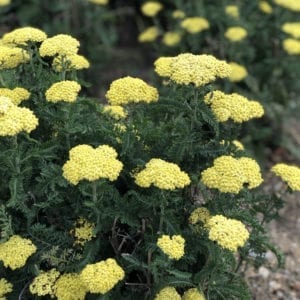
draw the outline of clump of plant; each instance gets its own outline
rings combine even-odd
[[[113,81],[106,93],[107,105],[102,105],[98,99],[92,99],[80,94],[82,83],[76,72],[89,66],[87,60],[79,54],[79,42],[71,36],[62,34],[50,37],[39,29],[26,27],[15,30],[3,36],[0,52],[2,56],[0,100],[0,172],[1,176],[0,225],[0,296],[9,299],[75,299],[126,299],[251,299],[240,270],[244,262],[260,266],[264,260],[264,253],[270,249],[277,253],[276,248],[269,243],[263,224],[273,219],[282,205],[282,200],[274,195],[266,195],[260,187],[263,181],[263,175],[257,163],[237,140],[243,123],[262,116],[264,109],[260,103],[235,94],[228,94],[214,90],[214,82],[230,75],[230,65],[210,55],[195,55],[187,53],[172,57],[161,57],[155,63],[155,72],[164,79],[159,87],[155,87],[138,78],[127,76]],[[289,190],[299,190],[299,167],[282,164],[273,167],[274,173],[282,177]]]

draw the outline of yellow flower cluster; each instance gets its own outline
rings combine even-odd
[[[193,225],[194,225],[200,222],[206,227],[206,225],[208,221],[211,217],[210,213],[208,209],[204,207],[198,207],[200,208],[196,208],[191,214],[189,218],[189,223]]]
[[[213,55],[196,55],[189,53],[184,53],[174,57],[161,57],[157,59],[154,63],[155,67],[155,72],[159,75],[163,77],[167,77],[179,84],[185,84],[183,85],[193,84],[198,87],[202,86],[214,81],[217,77],[223,78],[228,77],[231,71],[231,67],[224,61],[216,59]]]
[[[231,27],[227,29],[225,33],[225,37],[229,40],[233,42],[235,42],[243,40],[247,35],[247,32],[244,28],[237,26],[235,27]]]
[[[10,99],[15,105],[19,105],[23,100],[27,100],[30,96],[30,92],[29,91],[25,89],[20,87],[17,87],[13,89],[4,88],[0,88],[0,97],[6,97]]]
[[[78,40],[74,38],[69,35],[63,34],[59,34],[49,38],[45,39],[42,43],[39,49],[40,56],[43,57],[47,56],[64,55],[72,55],[77,54],[80,44]]]
[[[156,102],[159,96],[157,89],[149,85],[141,79],[128,76],[116,80],[112,82],[109,89],[105,95],[111,105],[124,105],[130,103],[147,102],[145,103]]]
[[[181,300],[181,296],[178,293],[174,287],[172,287],[168,286],[164,288],[155,296],[154,300]]]
[[[27,52],[20,48],[14,47],[10,47],[2,45],[0,47],[0,70],[10,69],[15,68],[21,64],[24,63],[28,62],[30,58]]]
[[[177,188],[182,188],[190,184],[190,179],[188,175],[184,172],[180,170],[179,166],[173,163],[167,162],[161,159],[153,158],[146,165],[145,169],[141,171],[135,175],[135,181],[138,186],[146,188],[149,187],[153,184],[157,188],[169,190],[174,190]]]
[[[184,293],[181,300],[204,300],[206,299],[202,293],[196,288],[192,288],[188,290],[184,292]]]
[[[224,155],[215,159],[213,166],[201,172],[201,180],[204,184],[210,188],[214,188],[219,190],[225,193],[233,193],[237,194],[243,188],[244,184],[247,184],[249,189],[255,188],[261,184],[263,180],[261,176],[260,169],[259,165],[252,159],[247,157],[237,158],[233,158],[232,156],[228,156]]]
[[[181,38],[181,37],[180,33],[176,32],[166,32],[163,37],[162,39],[162,43],[167,46],[171,47],[176,45],[180,42]]]
[[[155,40],[156,40],[160,33],[159,29],[155,26],[151,26],[149,27],[139,34],[138,39],[139,42],[142,43],[147,42],[151,42]]]
[[[107,5],[109,1],[107,0],[87,0],[90,2],[96,4],[103,5]]]
[[[271,171],[282,178],[282,180],[286,181],[288,185],[292,190],[296,191],[300,191],[300,168],[296,166],[288,165],[283,163],[279,163],[272,167]]]
[[[84,246],[86,242],[90,241],[95,236],[94,232],[93,232],[95,228],[95,224],[90,222],[85,219],[81,217],[76,221],[75,227],[71,232],[74,236],[75,237],[75,241],[74,244],[77,245]]]
[[[249,237],[249,233],[244,224],[240,221],[234,219],[230,219],[225,217],[221,215],[217,215],[210,218],[208,222],[209,234],[209,239],[217,242],[217,244],[224,248],[234,252],[237,251],[237,247],[243,247],[248,239]]]
[[[244,150],[245,149],[243,144],[239,141],[237,140],[233,140],[232,142],[236,147],[238,150]]]
[[[229,16],[233,17],[234,18],[239,18],[239,7],[235,5],[228,5],[226,6],[225,7],[225,13]]]
[[[50,271],[40,273],[37,277],[36,276],[31,284],[30,283],[29,289],[32,294],[38,294],[36,295],[41,296],[50,295],[52,298],[55,294],[56,289],[55,285],[56,281],[60,275],[60,273],[55,269],[48,270]]]
[[[172,12],[172,17],[175,19],[181,19],[185,17],[186,15],[184,11],[180,10],[176,10]]]
[[[283,47],[286,52],[290,55],[299,55],[300,53],[300,41],[295,39],[290,38],[288,39],[283,40]]]
[[[292,23],[284,23],[281,28],[283,32],[284,32],[291,35],[294,38],[300,38],[300,22],[294,22]]]
[[[18,45],[25,45],[29,42],[37,42],[39,43],[45,40],[47,37],[46,33],[39,29],[31,27],[22,27],[24,28],[19,28],[12,31],[3,35],[2,42],[5,45],[13,45],[17,46]]]
[[[300,10],[300,4],[299,0],[274,0],[274,2],[278,5],[293,11],[299,12]]]
[[[6,97],[0,96],[0,136],[13,136],[23,131],[29,133],[36,128],[38,124],[38,120],[31,110],[27,108],[19,107],[14,104],[10,99]]]
[[[231,66],[232,71],[229,77],[229,80],[233,82],[238,82],[244,79],[248,74],[247,69],[243,66],[234,62],[229,62],[230,68]]]
[[[162,237],[158,238],[157,242],[157,246],[171,259],[179,260],[184,254],[184,250],[185,242],[184,238],[180,235],[174,235],[171,237],[167,235],[162,235]]]
[[[45,94],[46,98],[47,101],[56,103],[61,101],[68,102],[73,102],[77,100],[78,94],[81,89],[81,87],[76,81],[72,81],[67,80],[55,83],[47,90]]]
[[[0,8],[2,6],[6,6],[10,4],[11,2],[11,0],[0,0]]]
[[[271,5],[266,1],[259,1],[259,3],[258,3],[260,11],[261,11],[266,14],[271,14],[273,11],[273,9]]]
[[[141,10],[144,15],[150,17],[154,17],[163,9],[163,5],[161,3],[154,1],[147,1],[149,2],[145,2],[141,7]]]
[[[9,283],[6,279],[2,278],[0,280],[0,300],[3,300],[7,299],[3,296],[6,296],[4,295],[11,292],[12,291],[12,287],[13,287],[11,283]]]
[[[230,94],[226,94],[222,92],[217,90],[206,95],[204,100],[211,108],[216,117],[219,122],[225,122],[230,118],[237,123],[241,123],[247,121],[251,119],[260,117],[264,115],[264,110],[262,106],[259,102],[255,101],[250,101],[245,97],[236,93]]]
[[[194,34],[198,33],[209,28],[209,23],[205,18],[199,17],[190,17],[185,19],[181,22],[180,26],[184,29],[189,33]]]
[[[10,267],[10,269],[14,270],[16,269],[24,266],[27,260],[32,254],[36,252],[37,248],[36,247],[29,239],[25,239],[17,235],[13,235],[9,240],[1,244],[0,245],[0,260],[2,260],[5,267]]]
[[[60,55],[54,58],[52,65],[52,67],[56,72],[75,70],[80,70],[84,69],[89,68],[90,64],[89,62],[84,56],[76,54],[71,54],[73,55]]]
[[[101,145],[95,149],[88,145],[78,145],[70,150],[69,153],[70,159],[64,164],[63,169],[63,176],[72,184],[77,185],[79,181],[85,179],[89,181],[94,181],[101,178],[106,178],[112,181],[116,180],[124,165],[117,158],[117,152],[111,147],[107,145]]]
[[[103,109],[104,113],[107,113],[112,117],[117,120],[126,118],[127,114],[127,113],[123,107],[119,105],[106,105]]]
[[[93,264],[89,264],[80,272],[80,277],[83,283],[87,289],[90,293],[97,293],[104,294],[111,290],[118,282],[124,278],[125,274],[123,270],[117,263],[115,259],[109,258],[107,260],[103,261]]]

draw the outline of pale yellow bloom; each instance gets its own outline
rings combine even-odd
[[[144,15],[150,17],[154,17],[163,9],[163,5],[159,2],[153,1],[147,1],[149,2],[145,2],[141,7],[141,10]]]
[[[229,62],[230,68],[231,66],[232,71],[229,77],[229,80],[233,82],[238,82],[244,79],[248,74],[247,69],[243,66],[234,62]]]
[[[229,16],[233,17],[234,18],[239,18],[239,7],[235,5],[227,5],[225,8],[225,13]]]
[[[148,42],[152,42],[152,41],[156,40],[160,33],[158,28],[156,26],[152,26],[150,27],[149,27],[139,34],[138,39],[139,42],[143,43]]]
[[[290,23],[290,22],[288,23],[284,23],[281,28],[283,32],[284,32],[291,35],[294,39],[300,38],[300,22],[296,22]]]
[[[200,17],[190,17],[185,19],[184,19],[180,24],[182,28],[184,28],[188,33],[195,34],[207,29],[210,27],[209,23],[207,20],[207,19]]]
[[[242,40],[247,36],[247,32],[244,28],[236,26],[237,27],[232,27],[228,28],[226,32],[225,33],[225,37],[228,39],[233,42],[237,42]]]
[[[273,9],[271,5],[266,1],[259,1],[259,8],[263,13],[267,14],[271,14],[273,11]]]
[[[288,39],[283,40],[283,47],[286,52],[290,55],[299,55],[300,53],[300,40],[297,40],[295,39],[290,38]]]

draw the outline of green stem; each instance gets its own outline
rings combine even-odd
[[[97,201],[97,183],[98,182],[94,181],[92,183],[92,199],[95,204]]]

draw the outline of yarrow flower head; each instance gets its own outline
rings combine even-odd
[[[248,188],[252,189],[258,186],[262,183],[263,179],[262,179],[259,166],[253,159],[245,157],[237,158],[233,158],[232,156],[228,156],[224,155],[215,159],[212,167],[211,167],[201,172],[201,181],[208,187],[217,189],[225,193],[232,193],[236,194],[240,192],[245,184],[247,184]]]
[[[1,244],[0,245],[0,260],[2,260],[5,267],[9,267],[12,270],[23,267],[25,264],[27,260],[32,254],[36,252],[37,249],[35,245],[28,239],[23,238],[17,235],[13,235],[9,240]]]
[[[103,112],[108,114],[113,118],[117,120],[123,119],[126,118],[127,114],[127,113],[123,107],[119,105],[107,105],[103,107]]]
[[[239,7],[235,5],[227,5],[225,8],[225,13],[229,16],[235,18],[239,18]]]
[[[83,283],[87,288],[90,293],[97,293],[104,294],[110,291],[119,281],[123,279],[125,275],[124,271],[117,263],[115,259],[109,258],[107,260],[103,261],[93,264],[89,264],[80,272],[80,277]]]
[[[14,286],[10,283],[4,278],[0,278],[0,298],[1,300],[5,300],[7,298],[3,297],[6,296],[4,295],[11,292],[13,287]]]
[[[161,159],[153,158],[146,165],[145,169],[141,171],[135,175],[135,183],[141,187],[145,188],[149,187],[153,184],[157,188],[169,190],[174,190],[177,188],[182,188],[190,184],[190,179],[188,175],[184,172],[180,170],[179,166],[173,163],[167,162]]]
[[[150,42],[154,42],[152,41],[156,40],[160,33],[159,28],[155,26],[151,26],[147,28],[142,32],[140,33],[138,37],[138,41],[141,43]]]
[[[170,237],[171,236],[166,235],[162,235],[162,237],[158,238],[157,242],[157,246],[171,259],[179,260],[184,254],[184,250],[185,242],[184,238],[180,235],[174,235]]]
[[[20,48],[16,47],[10,47],[2,45],[0,47],[0,70],[12,69],[15,68],[23,63],[27,63],[30,59],[29,54],[24,50]]]
[[[176,290],[174,287],[167,286],[161,290],[160,291],[155,297],[154,300],[181,300],[181,296],[180,295]]]
[[[166,32],[163,37],[162,39],[162,43],[167,46],[172,47],[176,45],[180,42],[181,38],[181,34],[177,32]]]
[[[191,214],[189,218],[189,223],[193,225],[194,225],[200,222],[201,222],[205,228],[208,221],[211,217],[211,215],[208,209],[204,207],[198,207],[200,208],[196,208]]]
[[[70,150],[69,154],[70,158],[63,166],[63,177],[67,179],[71,184],[77,185],[79,181],[83,180],[94,181],[103,178],[108,179],[112,181],[116,180],[124,165],[117,158],[117,152],[111,147],[107,145],[101,145],[95,149],[88,145],[78,145]]]
[[[109,1],[110,0],[87,0],[90,2],[96,4],[103,5],[107,5]]]
[[[90,64],[89,62],[84,56],[76,54],[72,54],[74,55],[62,55],[55,57],[52,64],[52,68],[56,71],[59,72],[63,71],[80,70],[84,69],[89,68]]]
[[[243,66],[234,62],[229,62],[230,68],[231,66],[232,71],[229,77],[229,80],[233,82],[237,82],[241,81],[245,78],[246,78],[248,74],[247,69]]]
[[[300,10],[300,2],[297,0],[274,0],[274,2],[278,5],[283,7],[292,11],[299,12]]]
[[[294,38],[300,38],[300,22],[294,22],[292,23],[284,23],[281,28],[283,32],[284,32],[291,35]]]
[[[45,40],[47,37],[46,33],[39,29],[31,27],[22,27],[24,28],[19,28],[12,31],[3,35],[2,42],[5,45],[12,45],[16,46],[23,45],[27,45],[29,41],[30,42],[34,42],[39,43]]]
[[[154,17],[163,9],[163,5],[159,2],[153,1],[147,1],[149,2],[145,2],[141,7],[141,10],[144,15],[150,17]]]
[[[105,95],[111,105],[124,105],[130,103],[147,102],[145,103],[156,102],[159,96],[157,89],[149,85],[141,79],[128,76],[116,80],[112,82],[109,89]]]
[[[196,55],[189,53],[185,53],[174,57],[163,57],[159,58],[154,62],[155,68],[155,72],[159,75],[163,77],[167,77],[174,81],[178,84],[188,85],[189,84],[194,84],[196,87],[203,86],[214,81],[219,77],[224,78],[229,76],[231,71],[231,67],[224,61],[216,59],[213,55]]]
[[[266,1],[259,1],[259,3],[258,3],[260,11],[261,11],[266,14],[271,14],[273,11],[273,9],[271,5]]]
[[[71,81],[67,80],[55,83],[45,92],[46,100],[50,102],[54,102],[54,103],[63,101],[64,102],[75,102],[78,96],[79,91],[81,90],[81,86],[75,81]]]
[[[300,41],[295,39],[289,38],[284,40],[283,41],[283,47],[286,52],[290,55],[299,55],[300,53]]]
[[[237,123],[241,123],[247,121],[251,119],[260,117],[264,115],[264,110],[262,106],[259,102],[255,101],[250,101],[245,97],[236,93],[230,94],[226,94],[220,91],[209,92],[205,97],[204,100],[211,108],[216,117],[219,122],[225,122],[231,119]]]
[[[230,219],[225,217],[221,215],[217,215],[210,218],[208,222],[209,234],[209,239],[218,243],[222,248],[227,249],[233,252],[237,251],[238,247],[243,247],[248,239],[249,237],[249,233],[244,224],[240,221],[234,219]]]
[[[1,0],[0,3],[0,8],[2,6],[6,6],[10,4],[11,2],[11,0]]]
[[[20,87],[17,87],[13,89],[4,88],[0,88],[0,97],[6,97],[10,99],[13,103],[13,104],[18,105],[23,101],[28,99],[30,97],[30,93],[29,91],[25,89]]]
[[[95,237],[94,231],[95,227],[95,224],[90,222],[87,220],[81,217],[76,221],[75,226],[75,228],[71,230],[71,234],[73,234],[75,239],[74,245],[78,245],[83,246],[94,237]]]
[[[181,300],[206,300],[206,299],[203,294],[204,293],[198,292],[200,291],[196,288],[191,288],[184,292],[183,296],[182,296]]]
[[[172,12],[172,17],[175,19],[181,19],[185,17],[186,15],[184,11],[180,10],[176,10]]]
[[[41,57],[49,56],[51,57],[57,55],[72,55],[77,54],[80,44],[78,40],[69,35],[63,34],[59,34],[49,38],[45,39],[40,46],[39,51]]]
[[[300,191],[300,168],[296,166],[284,164],[285,163],[280,163],[278,164],[277,164],[271,168],[271,171],[281,178],[283,181],[287,182],[288,186],[293,190],[296,191]]]
[[[207,20],[207,19],[200,17],[191,17],[184,19],[179,25],[189,33],[194,34],[198,33],[209,28],[209,23]]]
[[[233,42],[237,42],[242,40],[247,36],[247,32],[244,28],[236,26],[237,27],[232,27],[228,28],[226,32],[225,33],[225,37],[229,40]]]

